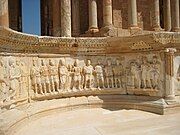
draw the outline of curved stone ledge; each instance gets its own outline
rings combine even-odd
[[[0,27],[0,49],[1,71],[4,73],[1,78],[2,86],[8,87],[1,87],[0,95],[2,98],[0,105],[0,134],[9,134],[22,126],[29,121],[49,114],[54,112],[69,111],[73,109],[83,108],[100,107],[108,109],[135,109],[147,111],[160,114],[164,114],[178,111],[180,107],[180,100],[178,95],[179,91],[180,77],[179,63],[180,49],[180,34],[170,33],[157,33],[127,37],[119,37],[113,38],[109,37],[91,38],[67,38],[43,37],[16,32],[6,28]],[[18,87],[13,87],[14,83]],[[15,75],[13,76],[13,71]]]
[[[5,135],[9,135],[13,134],[12,132],[19,130],[24,124],[42,117],[46,116],[50,114],[63,112],[66,111],[70,111],[75,109],[90,108],[99,108],[99,107],[112,110],[127,109],[133,109],[146,111],[159,114],[163,114],[166,113],[166,109],[172,107],[167,105],[167,104],[163,99],[155,97],[139,96],[133,96],[113,95],[103,95],[99,96],[92,96],[84,97],[86,96],[79,97],[75,97],[58,99],[42,101],[37,102],[33,102],[29,104],[23,105],[16,108],[8,111],[4,111],[1,116],[0,134],[1,133]]]

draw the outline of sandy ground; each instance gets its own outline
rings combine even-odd
[[[112,111],[100,108],[96,109],[88,109],[78,110],[50,115],[45,117],[43,117],[26,125],[20,130],[15,133],[15,135],[180,135],[180,113],[173,114],[167,115],[159,115],[151,113],[135,110],[124,110]]]

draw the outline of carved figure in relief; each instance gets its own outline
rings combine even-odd
[[[9,86],[7,78],[7,74],[4,64],[2,60],[0,60],[0,106],[7,100],[8,96],[8,84]]]
[[[142,79],[142,87],[145,88],[151,87],[150,74],[150,65],[147,60],[147,57],[142,57],[141,71]]]
[[[48,91],[49,92],[51,93],[50,89],[50,85],[49,72],[49,70],[47,64],[46,66],[45,60],[42,59],[41,62],[41,66],[40,70],[41,74],[41,81],[44,92],[45,95]]]
[[[49,62],[49,68],[50,80],[52,88],[53,93],[54,92],[59,90],[59,82],[58,69],[55,64],[53,60],[50,59]]]
[[[160,81],[160,62],[159,64],[157,56],[153,56],[153,61],[151,65],[151,72],[150,70],[151,77],[152,87],[155,89],[157,89],[159,85]]]
[[[78,66],[78,60],[76,59],[74,63],[73,74],[73,91],[76,91],[76,89],[81,90],[82,82],[82,71],[81,67]]]
[[[9,67],[10,65],[9,69],[9,73],[10,87],[10,98],[14,98],[12,99],[16,98],[16,100],[19,96],[20,87],[20,83],[21,71],[19,67],[19,62],[14,60],[15,59],[10,59],[9,62]]]
[[[96,66],[95,65],[95,69],[97,84],[97,88],[100,89],[102,88],[100,87],[104,88],[104,80],[103,69],[100,59],[99,59]],[[101,84],[102,84],[102,85],[101,86]]]
[[[123,66],[117,58],[116,60],[116,65],[113,67],[113,71],[115,83],[115,87],[118,88],[118,82],[119,84],[120,89],[121,88],[125,87],[123,85],[124,69]]]
[[[177,72],[177,80],[180,81],[180,64]]]
[[[20,83],[21,89],[22,91],[23,89],[23,91],[28,89],[28,76],[29,72],[27,67],[23,61],[21,61],[20,63],[21,75],[21,80],[20,81],[21,85]],[[24,94],[22,92],[19,94]]]
[[[93,75],[94,69],[92,65],[91,66],[91,61],[89,60],[87,60],[86,67],[85,65],[83,69],[84,77],[84,89],[87,89],[88,87],[91,88],[93,87]]]
[[[63,59],[62,58],[59,62],[59,70],[60,84],[60,90],[63,91],[61,90],[66,90],[67,92],[67,86],[69,73],[65,63],[65,60]]]
[[[33,65],[30,71],[30,74],[32,85],[34,88],[34,93],[36,94],[41,93],[39,94],[43,94],[43,91],[41,81],[41,74],[40,69],[37,64],[35,60],[33,60]]]
[[[112,89],[114,87],[113,74],[113,68],[111,64],[111,61],[109,60],[107,60],[107,65],[105,67],[105,74],[106,78],[107,88],[110,88],[110,85]]]
[[[139,73],[139,68],[136,62],[131,62],[130,65],[130,71],[131,83],[131,87],[134,88],[140,88],[141,84],[141,81]]]

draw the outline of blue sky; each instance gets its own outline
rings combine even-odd
[[[22,0],[22,24],[23,32],[26,33],[38,35],[41,35],[40,22],[40,0]]]

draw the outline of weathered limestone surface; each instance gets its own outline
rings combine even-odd
[[[116,108],[137,109],[162,114],[169,112],[174,112],[180,108],[179,89],[179,85],[180,65],[179,61],[180,51],[180,34],[160,32],[130,37],[114,37],[88,38],[42,37],[19,33],[0,26],[0,104],[3,123],[0,123],[0,132],[8,134],[18,127],[29,118],[33,118],[43,113],[55,110],[70,110],[74,108],[99,107]],[[11,115],[19,109],[17,116]]]

